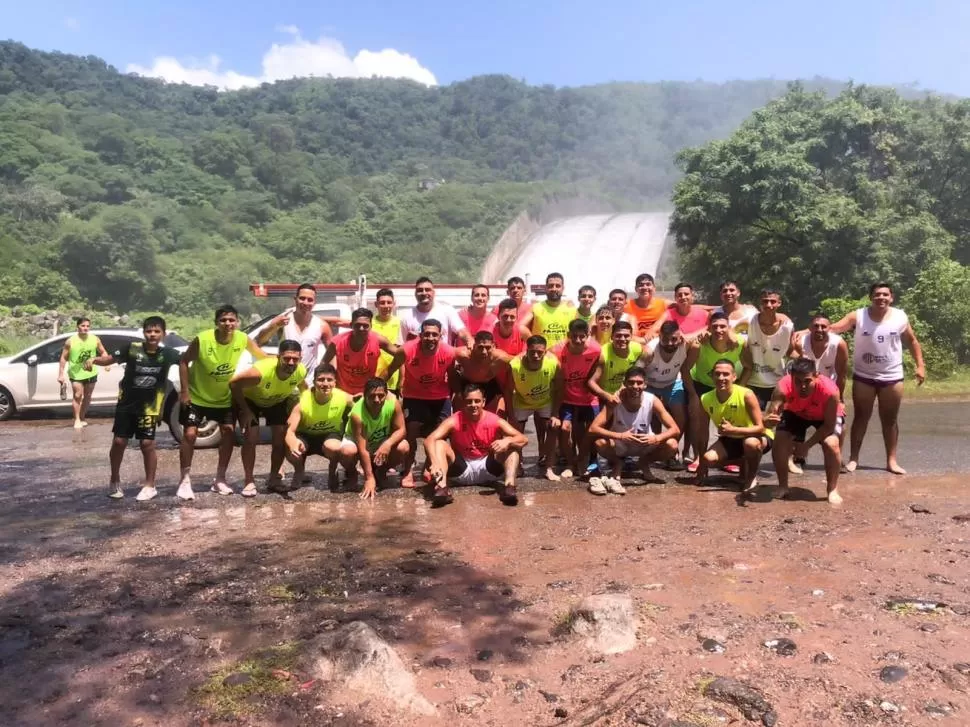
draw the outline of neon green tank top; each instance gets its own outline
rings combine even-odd
[[[191,364],[189,382],[190,399],[192,403],[199,406],[214,408],[229,408],[231,404],[231,394],[229,384],[242,354],[247,349],[247,334],[236,330],[228,344],[221,344],[216,340],[214,328],[198,334],[199,346],[198,358]]]
[[[309,389],[301,393],[299,403],[301,418],[296,431],[313,436],[324,436],[334,434],[341,435],[345,430],[344,417],[351,399],[346,393],[338,389],[333,390],[330,399],[322,404],[316,400],[313,389]]]
[[[716,362],[721,359],[728,359],[734,363],[736,373],[740,372],[740,357],[743,346],[743,342],[739,340],[735,348],[722,353],[714,350],[709,341],[705,341],[700,347],[697,361],[691,371],[691,376],[693,380],[709,386],[713,386],[711,373]]]
[[[575,317],[576,319],[585,321],[591,328],[595,321],[595,313],[591,309],[590,313],[585,315],[577,308],[576,310]]]
[[[388,321],[381,321],[375,316],[372,320],[371,329],[376,333],[385,337],[391,344],[396,344],[400,336],[401,323],[397,316],[391,316]],[[393,359],[390,354],[382,350],[379,358],[378,371],[380,376],[386,376],[386,371]],[[403,366],[387,381],[389,390],[399,390],[403,371]]]
[[[261,377],[259,383],[255,386],[244,389],[244,397],[261,407],[269,407],[284,401],[291,395],[299,383],[305,379],[307,373],[304,364],[300,363],[293,374],[284,380],[280,379],[276,372],[279,357],[267,357],[254,363],[254,367],[260,372]]]
[[[565,340],[568,336],[568,325],[576,316],[576,307],[563,302],[553,308],[546,300],[532,306],[533,319],[531,328],[534,335],[541,335],[546,339],[547,347],[551,348],[556,344]]]
[[[356,402],[351,410],[350,415],[359,417],[362,425],[362,433],[367,443],[367,450],[372,453],[385,441],[389,438],[392,429],[396,400],[392,395],[388,395],[381,409],[376,417],[372,417],[367,409],[363,397]],[[351,423],[348,418],[346,434],[347,438],[353,438],[353,433]]]
[[[79,335],[75,334],[69,340],[70,346],[68,356],[68,378],[73,381],[83,381],[91,379],[98,375],[97,368],[88,371],[84,369],[83,364],[88,360],[96,357],[99,340],[97,336],[90,333],[84,341]]]
[[[523,358],[519,356],[515,357],[510,363],[513,379],[514,392],[513,399],[513,407],[517,409],[539,409],[551,403],[552,397],[552,386],[558,367],[558,362],[556,358],[546,354],[538,370],[532,371],[525,366]]]
[[[708,391],[700,397],[701,405],[715,426],[719,427],[724,420],[737,427],[749,427],[753,425],[745,403],[745,397],[751,390],[746,387],[735,384],[726,401],[722,403],[718,400],[716,390]],[[774,430],[766,428],[765,435],[773,440]]]
[[[601,357],[604,367],[603,374],[599,383],[602,389],[611,394],[616,393],[622,386],[626,372],[636,364],[642,353],[642,345],[637,342],[630,342],[627,356],[621,356],[616,353],[612,341],[603,347]]]

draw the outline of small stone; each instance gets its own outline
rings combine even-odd
[[[541,545],[539,550],[546,551],[552,551],[556,550],[556,546],[552,545]]]
[[[456,708],[459,713],[471,714],[483,705],[485,704],[486,700],[484,697],[478,694],[473,694],[456,700],[455,705]]]
[[[547,703],[554,703],[558,702],[560,698],[557,694],[540,689],[539,691],[540,695],[544,698]]]
[[[566,580],[557,580],[547,584],[547,588],[554,589],[564,589],[569,587],[573,582]]]
[[[826,652],[821,652],[814,655],[813,660],[814,663],[820,665],[833,663],[835,658]]]
[[[816,597],[824,596],[825,592],[824,590],[820,589],[815,589],[812,591],[812,595]]]
[[[516,691],[524,691],[530,688],[530,685],[527,681],[519,680],[514,683],[513,688]]]
[[[920,504],[910,504],[909,507],[912,512],[918,514],[932,514],[930,510],[924,506]]]
[[[764,727],[774,727],[777,723],[777,715],[774,711],[770,711],[763,714],[761,720]]]
[[[908,671],[905,667],[898,665],[889,665],[884,667],[880,671],[879,676],[881,680],[886,683],[895,683],[900,681],[908,675]]]
[[[925,705],[924,706],[924,712],[932,716],[939,717],[949,716],[954,710],[952,705],[948,703],[942,703],[935,700],[932,700]]]
[[[244,685],[250,683],[252,680],[252,676],[247,673],[233,673],[224,678],[223,685],[227,687],[234,687]]]
[[[161,699],[159,695],[152,693],[153,694],[149,694],[148,699],[152,704],[159,704],[161,703]]]
[[[583,669],[582,665],[574,664],[568,667],[561,676],[561,681],[566,682],[575,679],[581,674]]]
[[[726,651],[726,647],[718,641],[709,638],[703,640],[700,647],[705,651],[712,653],[723,653]]]
[[[493,673],[491,671],[483,669],[470,669],[470,672],[475,679],[479,682],[486,683],[491,682],[493,677]]]
[[[494,655],[494,651],[487,649],[482,649],[477,654],[477,660],[483,662],[491,660]]]
[[[961,674],[966,675],[970,675],[970,663],[955,663],[953,666],[954,669]]]
[[[952,516],[952,518],[954,521],[959,523],[970,522],[970,513],[965,514],[960,514]]]
[[[764,642],[764,646],[775,653],[781,656],[793,656],[797,650],[797,645],[791,639],[785,638],[780,638]]]
[[[568,717],[568,710],[563,707],[557,707],[554,711],[554,717],[561,719]]]
[[[934,633],[939,631],[939,625],[934,623],[928,622],[920,625],[920,630],[927,633]]]
[[[453,660],[447,657],[437,656],[431,660],[431,665],[437,668],[448,668],[452,666]]]
[[[939,584],[950,585],[955,585],[955,582],[947,577],[941,574],[931,573],[926,576],[928,580]]]
[[[879,706],[882,711],[888,713],[897,713],[900,711],[898,706],[890,702],[886,701],[882,701]]]

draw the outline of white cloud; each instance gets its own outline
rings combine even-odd
[[[76,18],[68,16],[63,19],[63,24],[69,31],[76,32],[80,30],[80,21]]]
[[[309,41],[301,37],[299,29],[291,25],[277,26],[277,31],[291,35],[293,40],[281,43],[274,43],[262,58],[260,76],[252,76],[221,68],[221,59],[214,54],[202,59],[187,59],[183,61],[167,56],[157,56],[149,67],[131,63],[127,67],[127,72],[195,85],[212,85],[229,91],[254,86],[261,83],[298,77],[369,77],[373,76],[411,79],[426,85],[438,85],[434,74],[411,55],[389,48],[378,51],[362,50],[352,59],[340,41],[323,36],[316,41]]]

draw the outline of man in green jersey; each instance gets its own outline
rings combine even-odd
[[[229,384],[244,351],[249,351],[256,360],[265,358],[265,354],[254,341],[238,330],[238,313],[232,305],[224,305],[215,312],[216,327],[201,333],[193,340],[182,357],[179,365],[181,390],[179,420],[184,432],[180,448],[181,479],[176,495],[183,500],[194,500],[190,474],[198,428],[205,420],[218,424],[221,430],[216,477],[210,491],[229,496],[234,493],[225,480],[234,445],[234,425],[235,413]]]
[[[145,477],[136,499],[140,501],[150,500],[157,496],[155,481],[157,462],[155,443],[156,426],[160,418],[170,367],[177,365],[180,357],[177,351],[160,345],[166,333],[166,324],[163,318],[151,315],[143,323],[144,341],[126,342],[117,350],[89,360],[92,365],[105,366],[114,364],[125,366],[124,376],[120,384],[113,428],[114,437],[109,451],[110,471],[109,498],[120,499],[124,497],[120,476],[120,470],[127,443],[133,437],[138,440],[144,463]]]
[[[286,339],[279,344],[277,357],[267,357],[257,361],[252,367],[235,375],[229,383],[243,436],[241,452],[245,484],[241,494],[246,497],[254,497],[257,493],[254,475],[256,448],[259,438],[259,418],[263,416],[271,429],[272,441],[270,468],[269,489],[279,489],[280,473],[284,457],[284,439],[289,411],[287,404],[295,390],[306,391],[306,370],[302,361],[302,345],[298,340]]]
[[[374,498],[378,485],[385,485],[388,470],[401,464],[405,461],[409,452],[409,445],[406,439],[406,426],[402,405],[396,397],[389,395],[387,382],[380,378],[372,378],[365,383],[363,395],[351,408],[345,436],[344,444],[353,444],[356,448],[365,479],[361,499]]]
[[[519,432],[523,432],[531,415],[534,422],[539,450],[538,467],[549,481],[560,481],[560,477],[554,470],[558,440],[561,424],[559,417],[565,382],[559,360],[555,355],[547,354],[547,342],[541,335],[533,335],[527,339],[525,352],[513,358],[508,364],[509,372],[505,379],[504,398],[507,404],[507,419]]]
[[[576,318],[583,320],[590,326],[593,326],[595,312],[593,308],[596,300],[596,291],[594,287],[590,285],[584,285],[579,288],[578,295],[578,305],[576,314]]]
[[[74,420],[74,429],[80,429],[87,426],[86,415],[97,380],[97,373],[90,361],[96,357],[105,357],[107,354],[100,340],[96,335],[90,334],[90,318],[80,316],[77,320],[77,332],[65,342],[59,362],[58,382],[63,388],[65,384],[64,373],[66,365],[72,389]]]
[[[356,444],[344,440],[348,416],[353,404],[352,396],[336,388],[337,369],[329,363],[321,363],[313,372],[313,388],[302,392],[298,404],[289,414],[285,439],[288,460],[294,467],[291,489],[296,489],[302,484],[306,460],[311,455],[322,456],[333,464],[342,464],[347,475],[346,484],[349,488],[355,488],[357,484],[356,458],[357,454]],[[331,476],[327,482],[331,491],[338,491],[335,467],[331,467]]]
[[[616,405],[620,403],[619,390],[623,385],[625,373],[636,365],[643,351],[642,344],[633,341],[633,325],[626,321],[618,321],[612,325],[611,341],[603,346],[601,356],[596,368],[588,383],[590,390],[605,404]]]
[[[545,283],[545,300],[532,305],[531,309],[524,317],[521,324],[530,330],[533,335],[543,336],[549,349],[568,338],[568,325],[576,316],[576,309],[570,302],[563,300],[564,280],[562,274],[553,272],[547,275]]]

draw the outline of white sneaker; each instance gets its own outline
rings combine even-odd
[[[608,493],[603,481],[609,478],[591,477],[589,483],[589,492],[595,495],[605,495]]]
[[[626,494],[626,491],[618,478],[613,477],[609,477],[603,479],[603,484],[609,493],[621,495]]]
[[[74,423],[73,427],[75,430],[79,430],[83,428],[84,424],[80,421],[76,420]]]
[[[255,497],[258,493],[255,483],[250,483],[246,484],[241,493],[245,497]]]
[[[234,490],[228,486],[225,482],[218,481],[213,483],[212,487],[210,489],[211,492],[216,493],[222,495],[230,495],[234,494]]]
[[[108,496],[113,499],[122,499],[124,496],[122,485],[119,483],[113,483],[109,485],[109,491]]]
[[[137,501],[148,501],[155,498],[157,495],[157,489],[153,486],[143,486],[137,495],[136,498]]]
[[[179,499],[186,500],[194,500],[194,493],[192,488],[190,479],[187,477],[180,482],[176,495]]]
[[[795,462],[793,458],[789,458],[788,467],[789,473],[799,475],[803,475],[804,473],[803,469],[799,464]]]

